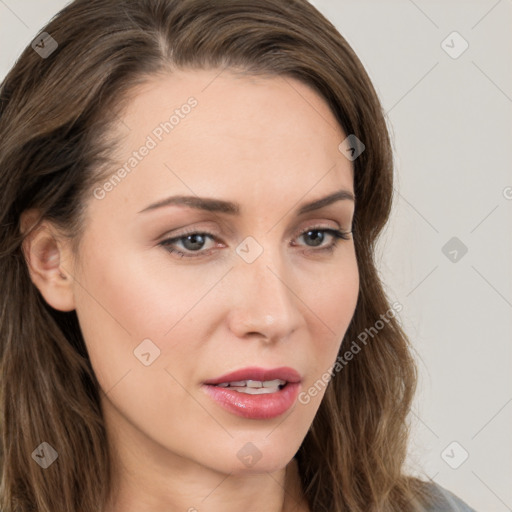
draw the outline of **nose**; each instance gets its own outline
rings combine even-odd
[[[231,297],[228,321],[230,330],[239,338],[262,337],[268,342],[275,342],[289,338],[292,333],[297,330],[304,320],[299,308],[302,303],[294,289],[298,286],[294,281],[288,265],[278,256],[278,250],[272,251],[265,249],[259,257],[251,263],[241,260],[237,261],[236,266],[231,273],[230,293]]]

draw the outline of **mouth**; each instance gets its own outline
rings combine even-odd
[[[262,394],[275,393],[284,387],[287,383],[287,381],[279,379],[265,381],[249,380],[226,382],[213,385],[215,386],[225,388],[239,392],[253,395]]]
[[[288,367],[283,367],[272,369],[266,369],[253,367],[240,370],[212,379],[203,382],[203,390],[219,405],[228,411],[242,417],[252,419],[268,419],[276,417],[284,413],[295,403],[301,384],[301,377],[297,371]]]
[[[293,383],[297,383],[301,381],[301,376],[295,369],[288,367],[282,367],[271,369],[266,369],[258,367],[249,367],[226,374],[220,376],[216,378],[204,381],[204,384],[211,385],[221,385],[225,387],[232,385],[234,387],[251,387],[254,389],[262,387],[272,388],[281,385],[281,386],[288,382]]]

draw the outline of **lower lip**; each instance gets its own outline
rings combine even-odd
[[[206,393],[221,406],[230,412],[242,417],[252,419],[269,419],[277,417],[284,413],[293,406],[296,400],[300,389],[300,383],[287,383],[282,389],[276,392],[257,395],[253,395],[232,390],[228,388],[209,385],[202,386]]]

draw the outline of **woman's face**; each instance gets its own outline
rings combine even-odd
[[[101,182],[90,195],[86,231],[78,261],[62,264],[73,276],[74,303],[94,370],[103,391],[102,404],[112,440],[126,464],[141,468],[141,460],[162,472],[175,463],[183,470],[198,464],[225,473],[274,471],[285,466],[296,453],[312,422],[325,391],[323,377],[335,361],[342,340],[354,312],[358,294],[359,278],[353,239],[336,239],[328,230],[351,231],[355,201],[344,196],[315,209],[304,206],[341,191],[354,194],[352,163],[337,149],[345,137],[325,101],[308,87],[290,78],[243,78],[217,71],[186,71],[152,79],[133,98],[117,129],[125,136],[110,182]],[[265,381],[265,390],[247,389],[247,381]],[[304,393],[318,381],[316,391],[306,401]],[[171,201],[175,196],[191,196],[187,203]],[[226,390],[227,381],[246,388]],[[222,387],[204,384],[214,380]],[[242,370],[238,375],[222,376]]]

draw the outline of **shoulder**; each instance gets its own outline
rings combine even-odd
[[[433,498],[433,499],[430,505],[424,509],[424,512],[477,512],[461,499],[451,492],[438,484],[432,482],[429,486],[429,490]]]

